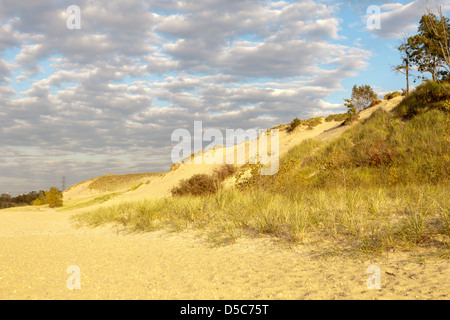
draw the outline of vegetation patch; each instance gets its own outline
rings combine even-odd
[[[301,120],[297,118],[296,118],[288,125],[287,130],[288,133],[292,132],[299,126],[304,126],[308,129],[306,130],[311,130],[318,125],[322,124],[322,117],[315,117],[305,120]]]
[[[346,120],[347,116],[347,114],[345,113],[342,113],[338,114],[332,114],[326,117],[325,120],[327,122],[335,121],[336,122],[342,122]]]
[[[297,118],[295,118],[289,125],[287,128],[287,132],[293,132],[298,126],[302,124],[302,120],[301,120]]]
[[[416,89],[403,99],[403,100],[394,110],[397,116],[407,119],[431,109],[435,109],[449,112],[448,103],[450,100],[450,82],[445,81],[440,83],[430,80],[419,85]]]
[[[391,92],[385,95],[384,99],[386,100],[390,100],[397,97],[402,96],[402,95],[403,94],[398,91],[394,91],[396,92]]]

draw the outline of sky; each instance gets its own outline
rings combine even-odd
[[[84,180],[108,174],[119,174],[168,171],[172,165],[171,150],[179,143],[170,138],[175,129],[184,128],[193,133],[194,121],[202,121],[204,129],[268,129],[296,118],[306,118],[344,112],[343,99],[350,97],[353,85],[369,84],[381,98],[388,92],[405,88],[405,76],[391,72],[392,66],[401,63],[398,48],[402,38],[416,33],[419,20],[428,6],[433,10],[441,4],[447,17],[450,10],[449,2],[436,0],[396,1],[335,1],[331,0],[279,1],[257,0],[184,0],[40,1],[0,0],[0,193],[16,194],[62,186],[63,176],[67,187]],[[78,5],[80,24],[76,27],[75,12],[67,9],[72,5]],[[376,5],[381,14],[375,19],[368,7]]]

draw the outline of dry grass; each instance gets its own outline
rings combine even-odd
[[[321,190],[309,191],[289,196],[262,191],[247,192],[221,189],[218,193],[204,197],[192,197],[170,198],[159,200],[123,203],[112,207],[102,208],[75,216],[78,222],[94,226],[111,222],[130,230],[147,232],[163,228],[174,231],[194,229],[205,235],[213,245],[220,245],[232,243],[242,236],[253,237],[272,236],[286,242],[320,244],[329,241],[337,243],[340,250],[355,253],[380,254],[393,250],[411,250],[418,247],[431,246],[440,251],[450,250],[449,212],[450,208],[450,195],[446,186],[424,185],[347,191],[343,189],[325,191]]]

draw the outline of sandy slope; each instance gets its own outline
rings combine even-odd
[[[180,180],[189,178],[195,174],[202,173],[211,174],[215,168],[219,167],[219,165],[191,164],[181,164],[181,166],[175,170],[171,171],[163,176],[155,178],[148,184],[143,185],[134,191],[127,192],[123,195],[116,198],[111,202],[118,202],[126,200],[137,200],[151,198],[158,198],[170,195],[170,190],[180,182]],[[304,127],[299,127],[292,133],[288,133],[284,130],[280,130],[279,135],[279,152],[281,157],[287,153],[291,148],[305,140],[310,139],[317,139],[323,141],[328,141],[337,137],[350,128],[350,126],[342,126],[337,122],[327,122],[323,121],[321,124],[313,128],[313,130],[308,130]],[[404,97],[397,97],[391,100],[384,100],[379,105],[365,110],[360,113],[360,121],[366,119],[376,110],[380,108],[390,112]],[[246,161],[248,161],[248,150],[245,154],[246,143],[234,147],[224,148],[224,158],[228,154],[232,153],[236,156],[239,152],[243,152],[246,156]],[[204,151],[203,157],[212,156],[210,151]],[[80,184],[80,190],[87,184]],[[77,189],[77,192],[84,192]],[[67,193],[64,197],[67,198]]]
[[[175,234],[154,233],[140,234],[119,233],[108,227],[93,229],[86,228],[78,229],[71,225],[69,212],[56,212],[50,209],[35,211],[30,210],[20,212],[0,211],[0,299],[449,299],[450,265],[448,261],[428,259],[424,261],[407,255],[392,255],[388,257],[368,260],[353,260],[341,257],[320,258],[314,254],[308,246],[283,247],[269,239],[243,239],[234,245],[221,248],[212,248],[191,233]],[[69,290],[66,285],[70,274],[66,273],[69,265],[78,265],[81,271],[81,290]],[[369,265],[378,265],[381,271],[381,290],[371,290],[367,288],[367,281],[370,275],[366,272]]]

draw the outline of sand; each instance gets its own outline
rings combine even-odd
[[[111,226],[95,228],[77,228],[69,218],[74,212],[57,212],[51,209],[36,210],[32,208],[28,211],[0,211],[0,299],[215,299],[270,299],[295,300],[318,299],[449,299],[450,264],[448,260],[432,258],[423,259],[407,253],[369,259],[355,259],[342,256],[320,257],[309,245],[294,245],[289,248],[269,238],[239,240],[236,244],[223,247],[212,247],[194,232],[172,233],[161,232],[133,234],[122,232]],[[381,289],[368,289],[367,282],[370,276],[366,271],[371,264],[379,267]],[[69,290],[67,282],[72,273],[67,273],[68,267],[74,265],[80,269],[80,289]]]

